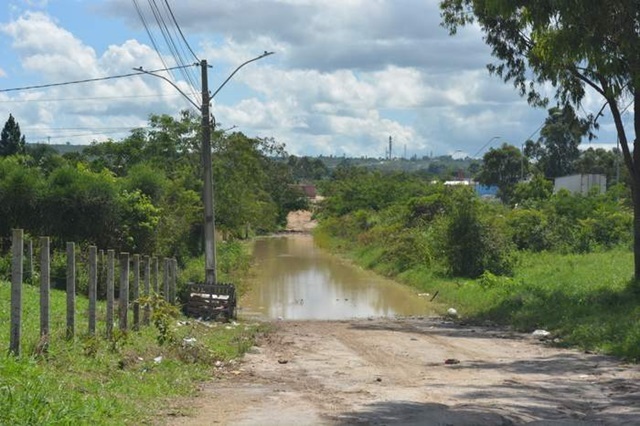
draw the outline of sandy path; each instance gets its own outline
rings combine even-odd
[[[274,333],[267,336],[237,365],[217,370],[217,378],[206,385],[199,396],[173,409],[180,415],[169,420],[171,425],[322,425],[363,424],[446,425],[571,424],[640,424],[640,369],[636,366],[625,365],[606,357],[552,348],[531,337],[503,331],[478,327],[462,327],[437,319],[378,319],[335,322],[277,322]],[[458,360],[458,364],[445,364],[448,359]]]

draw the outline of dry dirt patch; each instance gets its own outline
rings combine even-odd
[[[636,365],[624,365],[608,357],[552,348],[529,336],[488,328],[458,326],[440,319],[388,319],[337,321],[276,322],[274,332],[265,337],[240,363],[217,370],[217,377],[204,387],[199,397],[176,408],[182,415],[169,421],[172,425],[294,425],[399,424],[412,425],[605,424],[640,424],[640,371]]]

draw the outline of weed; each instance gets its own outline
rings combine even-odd
[[[151,308],[151,320],[158,333],[157,338],[158,345],[162,345],[166,343],[174,343],[176,339],[171,326],[179,315],[179,311],[177,307],[171,304],[157,294],[153,294],[153,295],[139,299],[140,306],[144,308],[148,306]]]

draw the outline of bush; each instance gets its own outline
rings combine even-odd
[[[446,212],[450,207],[447,198],[443,192],[439,192],[427,196],[410,198],[407,203],[409,222],[415,224],[432,222],[436,218]]]
[[[511,275],[514,262],[512,251],[512,246],[503,229],[497,223],[481,217],[479,202],[476,197],[462,194],[456,202],[444,231],[445,235],[442,241],[446,264],[452,275],[474,278],[478,277],[486,271],[499,275]]]
[[[602,246],[606,248],[611,248],[618,245],[626,245],[631,244],[633,233],[633,213],[627,210],[619,211],[611,211],[597,210],[594,216],[595,222],[593,229],[595,240]]]
[[[391,273],[396,274],[420,266],[430,266],[433,261],[433,249],[425,233],[414,229],[402,229],[390,234],[387,238],[381,260],[391,265]]]
[[[507,221],[512,241],[519,250],[529,250],[534,252],[538,252],[549,249],[551,246],[549,239],[548,221],[546,216],[541,211],[526,209],[515,209],[510,213]]]

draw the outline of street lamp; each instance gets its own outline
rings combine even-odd
[[[524,147],[526,143],[525,141],[521,146],[521,181],[524,181],[524,160],[525,156]]]
[[[210,102],[226,84],[241,68],[250,63],[261,59],[274,53],[265,51],[263,54],[246,61],[237,67],[224,81],[211,96],[209,95],[208,84],[208,68],[206,59],[201,61],[202,84],[202,106],[201,110],[202,116],[202,154],[204,174],[203,200],[204,206],[205,260],[205,284],[216,284],[217,280],[216,271],[215,228],[215,217],[212,168],[211,137],[211,130],[215,128],[215,117],[209,112]]]
[[[493,140],[501,138],[501,136],[494,136],[487,141],[473,156],[473,158],[476,158]]]
[[[203,192],[204,216],[205,268],[205,284],[215,284],[217,280],[216,273],[215,228],[215,217],[213,189],[211,140],[211,130],[215,128],[215,118],[210,112],[210,102],[215,96],[241,68],[250,63],[275,53],[264,51],[264,53],[241,64],[228,76],[212,95],[210,95],[208,85],[208,65],[206,60],[200,61],[202,83],[202,103],[200,107],[174,83],[166,77],[136,67],[134,70],[160,78],[169,83],[197,109],[201,111],[202,139],[202,145],[203,177],[204,181]]]

